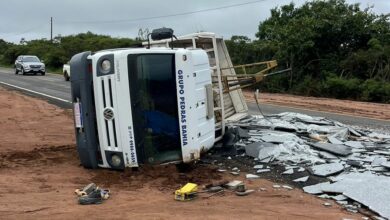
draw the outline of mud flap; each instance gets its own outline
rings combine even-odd
[[[70,62],[71,82],[72,101],[74,105],[78,105],[81,110],[80,112],[74,112],[74,116],[78,115],[77,120],[75,116],[75,128],[77,148],[81,163],[86,168],[98,168],[98,161],[97,157],[99,153],[98,150],[98,136],[95,121],[96,116],[93,101],[93,79],[89,69],[89,62],[87,58],[92,52],[83,52],[73,56]]]

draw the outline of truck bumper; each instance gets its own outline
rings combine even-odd
[[[100,154],[98,137],[96,125],[96,115],[94,105],[93,82],[92,73],[90,73],[90,62],[87,58],[92,52],[83,52],[73,56],[70,62],[70,68],[72,73],[71,82],[71,87],[72,101],[74,105],[78,105],[79,113],[74,110],[75,118],[75,128],[77,149],[81,163],[86,168],[98,168],[99,161],[98,159]],[[78,114],[78,121],[76,118],[76,114]]]

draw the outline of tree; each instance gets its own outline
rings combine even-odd
[[[293,69],[289,79],[283,78],[288,81],[288,91],[301,94],[325,96],[334,94],[327,85],[338,78],[363,82],[370,79],[389,82],[389,64],[390,28],[389,15],[376,15],[368,8],[361,10],[358,4],[347,4],[345,0],[329,0],[325,1],[313,1],[307,2],[300,7],[296,7],[293,3],[272,9],[271,17],[260,23],[256,37],[255,44],[262,45],[259,49],[267,45],[275,49],[274,56],[282,66],[288,66]],[[360,91],[344,85],[346,91],[340,94],[345,94],[343,98],[361,98]]]

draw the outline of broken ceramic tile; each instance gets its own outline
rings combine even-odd
[[[286,185],[282,185],[282,188],[289,189],[287,190],[292,190],[293,188],[293,187]]]
[[[230,189],[235,190],[239,185],[243,184],[243,181],[238,180],[234,180],[230,182],[225,185]]]
[[[373,161],[372,160],[371,166],[381,166],[381,164],[387,162],[387,158],[382,156],[376,156]]]
[[[331,182],[322,182],[324,183],[320,183],[313,185],[303,187],[304,192],[312,194],[318,194],[323,193],[322,188],[323,187],[331,184],[329,183]]]
[[[350,127],[348,127],[349,132],[355,136],[359,137],[363,136],[361,134],[354,129]]]
[[[309,178],[309,176],[305,176],[305,177],[298,178],[292,181],[297,182],[306,182]]]
[[[333,136],[329,136],[328,139],[329,142],[333,144],[343,144],[343,142],[338,139],[337,138]]]
[[[386,162],[382,162],[381,165],[382,166],[388,169],[390,169],[390,162],[388,161],[384,161]]]
[[[255,172],[259,174],[260,173],[270,172],[270,169],[260,169]]]
[[[390,190],[387,189],[390,184],[390,177],[380,176],[367,172],[365,173],[352,173],[341,175],[337,178],[335,183],[327,185],[321,187],[322,191],[331,192],[343,193],[343,195],[368,207],[372,210],[378,213],[383,217],[390,218],[390,206],[388,205],[390,202]]]
[[[318,154],[321,158],[328,159],[337,159],[338,157],[333,154],[323,151],[319,151]]]
[[[328,199],[332,197],[327,194],[322,194],[316,197],[319,197],[317,198]]]
[[[361,142],[357,141],[347,141],[343,143],[344,145],[354,148],[364,148],[364,147]]]
[[[342,164],[338,163],[329,163],[331,164],[327,164],[315,165],[310,167],[311,172],[315,175],[325,177],[334,174],[338,173],[344,170],[344,166]]]
[[[347,200],[348,198],[346,196],[342,195],[338,195],[336,196],[332,196],[331,198],[337,201]]]
[[[294,170],[293,169],[289,169],[285,171],[281,174],[288,175],[295,173],[294,172]]]
[[[252,174],[246,174],[246,178],[249,179],[256,179],[260,178],[260,176]]]
[[[240,139],[243,138],[251,138],[251,137],[246,130],[243,129],[239,127],[238,127],[234,130],[236,130],[236,134],[238,135]]]
[[[258,165],[256,165],[252,168],[257,169],[261,169],[265,166],[260,164]]]
[[[373,152],[377,154],[388,155],[389,156],[390,155],[390,151],[380,150],[374,150]]]
[[[255,142],[246,146],[245,147],[245,151],[246,155],[257,158],[259,158],[259,153],[262,148],[270,147],[271,148],[275,147],[277,145],[270,143],[259,142]],[[264,159],[263,157],[262,159]]]
[[[236,191],[236,193],[235,191],[236,195],[241,196],[245,196],[250,194],[254,192],[256,190],[246,190],[243,192]]]
[[[351,148],[343,145],[326,143],[310,143],[311,146],[315,148],[329,152],[337,155],[346,156],[352,154]]]
[[[348,201],[337,201],[335,202],[341,205],[347,205],[348,203]]]

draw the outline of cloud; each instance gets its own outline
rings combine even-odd
[[[205,0],[188,1],[176,0],[133,0],[129,1],[117,0],[104,1],[100,0],[72,0],[64,1],[42,0],[2,0],[0,4],[0,37],[9,41],[17,42],[23,37],[28,40],[39,38],[50,38],[50,16],[54,19],[53,35],[66,35],[89,31],[119,37],[137,37],[139,27],[152,29],[162,27],[172,27],[177,35],[187,34],[198,31],[207,31],[214,32],[227,38],[233,35],[244,35],[254,38],[259,22],[270,16],[270,9],[281,5],[288,4],[292,0],[265,0],[260,2],[223,9],[178,16],[128,22],[96,22],[101,21],[132,20],[139,18],[152,17],[189,12],[243,3],[243,1],[235,0],[217,0],[213,1]],[[390,9],[390,2],[383,0],[348,0],[349,3],[361,2],[362,8],[370,4],[375,4],[374,11],[380,13],[388,13]],[[303,4],[304,0],[293,0],[298,5]]]

